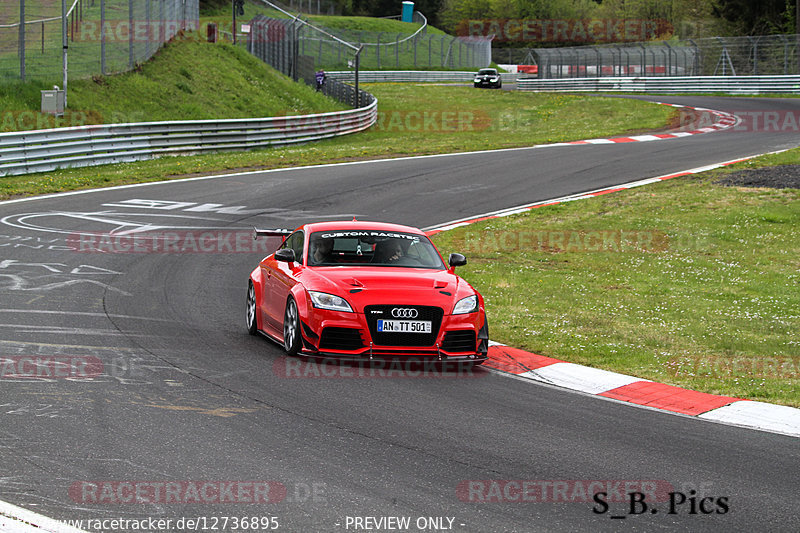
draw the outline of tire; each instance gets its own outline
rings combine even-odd
[[[253,282],[249,280],[248,285],[247,301],[246,314],[246,323],[249,335],[256,335],[258,331],[256,313],[257,315],[257,307]]]
[[[300,351],[302,343],[301,337],[299,316],[297,306],[295,300],[290,297],[287,302],[284,318],[283,328],[284,338],[284,348],[287,354],[291,356],[297,355]]]

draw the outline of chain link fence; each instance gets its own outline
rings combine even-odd
[[[419,30],[411,35],[404,33],[327,30],[343,41],[365,46],[361,56],[361,67],[373,69],[414,69],[421,68],[476,69],[488,66],[491,61],[491,40],[484,37],[455,37],[443,34],[427,33],[427,21],[421,13],[414,11],[413,22],[421,25]],[[324,36],[306,32],[300,36],[301,54],[314,57],[317,64],[329,69],[348,68],[343,44]]]
[[[199,0],[67,0],[68,71],[69,78],[83,78],[101,74],[110,74],[131,70],[151,57],[160,47],[179,32],[196,30],[199,26]],[[0,9],[0,82],[36,80],[60,81],[62,77],[62,26],[61,3],[57,1],[33,0],[21,0],[12,7],[5,5]]]
[[[280,72],[297,80],[302,79],[307,85],[316,86],[315,74],[317,68],[313,57],[300,54],[301,32],[320,31],[311,27],[305,28],[303,23],[295,19],[279,19],[258,15],[250,23],[247,45],[248,51]],[[373,103],[374,97],[370,94],[333,78],[328,78],[321,88],[324,93],[352,107],[364,106]],[[346,48],[347,58],[355,58],[354,47]]]
[[[373,69],[417,69],[421,68],[470,69],[478,69],[488,66],[491,61],[491,41],[483,38],[455,37],[447,35],[419,35],[411,39],[406,39],[407,35],[384,32],[358,32],[345,40],[352,43],[365,45],[360,59],[362,67]],[[317,36],[303,35],[300,44],[302,54],[314,57],[316,63],[329,69],[336,69],[352,67],[347,61],[346,51],[340,43]]]
[[[615,45],[597,45],[574,47],[526,49],[494,49],[493,60],[500,64],[538,64],[538,78],[560,78],[619,76],[706,76],[781,75],[799,74],[798,63],[798,46],[800,35],[771,35],[748,37],[721,37],[672,41],[630,43]]]
[[[341,15],[341,6],[336,2],[332,0],[286,0],[284,3],[276,2],[276,4],[285,6],[288,10],[298,12],[315,15]]]
[[[449,35],[428,33],[427,19],[420,12],[415,11],[411,22],[420,26],[411,36],[407,33],[381,32],[325,28],[321,31],[313,26],[298,23],[296,37],[299,55],[312,58],[317,67],[332,70],[354,67],[351,46],[364,46],[360,57],[361,67],[371,69],[417,69],[421,68],[438,69],[476,69],[488,66],[491,62],[491,40],[484,37],[454,37]],[[314,12],[315,0],[300,0],[290,3],[309,12]],[[262,0],[264,4],[286,11],[291,9],[284,3]],[[276,37],[273,30],[271,38]]]

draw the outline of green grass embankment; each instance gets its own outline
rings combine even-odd
[[[442,251],[462,251],[470,262],[459,272],[483,293],[489,309],[493,340],[551,357],[701,391],[800,407],[800,220],[800,189],[733,188],[714,183],[726,172],[769,164],[800,163],[800,149],[719,170],[584,200],[535,209],[527,214],[487,221],[437,235],[435,240]]]

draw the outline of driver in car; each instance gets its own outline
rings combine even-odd
[[[331,261],[331,253],[333,249],[334,242],[332,238],[318,238],[312,242],[312,247],[311,264],[319,265]]]
[[[398,262],[404,256],[403,249],[399,241],[395,241],[397,240],[391,242],[388,248],[387,253],[387,257],[385,262],[390,263]]]

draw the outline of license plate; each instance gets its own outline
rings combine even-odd
[[[387,320],[379,319],[377,322],[377,328],[378,332],[387,333],[391,333],[395,332],[402,333],[432,333],[432,321],[398,320]]]

